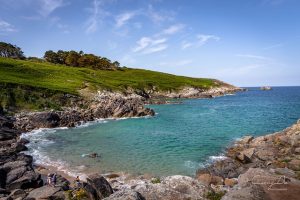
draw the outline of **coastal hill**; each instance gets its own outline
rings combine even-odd
[[[1,106],[9,110],[44,110],[48,108],[53,109],[59,109],[61,106],[68,105],[68,101],[61,98],[67,95],[89,99],[93,98],[97,91],[107,91],[115,93],[128,94],[136,94],[147,99],[151,97],[209,97],[223,93],[236,91],[238,88],[214,79],[200,78],[192,78],[147,70],[122,67],[112,70],[106,70],[67,66],[60,64],[55,64],[48,62],[42,62],[34,60],[26,60],[6,58],[0,57],[0,96]],[[217,90],[206,93],[208,90],[222,88]]]

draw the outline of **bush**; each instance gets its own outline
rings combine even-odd
[[[66,198],[66,199],[71,200],[87,200],[89,199],[87,194],[85,190],[81,188],[78,190],[73,190],[75,191],[69,190],[65,192]]]

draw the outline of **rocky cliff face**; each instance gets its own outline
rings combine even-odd
[[[151,116],[155,114],[153,110],[148,108],[144,107],[143,98],[137,95],[124,95],[119,93],[103,92],[98,92],[91,100],[85,101],[81,100],[73,105],[75,106],[66,108],[62,111],[50,111],[27,113],[20,113],[16,115],[16,119],[15,126],[19,129],[24,131],[28,131],[32,130],[36,128],[48,128],[61,127],[65,126],[68,127],[72,127],[86,121],[91,121],[95,120],[99,118],[111,118],[132,117]]]
[[[13,119],[1,116],[0,117],[0,198],[9,195],[12,191],[38,187],[43,183],[41,179],[39,174],[35,173],[34,169],[32,167],[32,157],[19,152],[27,149],[25,145],[28,141],[19,138],[21,132],[13,128]],[[20,193],[26,193],[18,191]]]

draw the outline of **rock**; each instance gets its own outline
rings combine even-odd
[[[198,199],[202,197],[207,193],[208,189],[203,183],[197,180],[190,177],[184,176],[177,175],[173,176],[168,176],[161,180],[161,183],[156,183],[154,184],[150,182],[140,181],[135,183],[132,188],[135,191],[140,193],[145,199],[154,200],[169,200],[194,199]]]
[[[300,160],[292,159],[294,160],[292,160],[288,163],[288,167],[293,170],[300,171]]]
[[[224,185],[225,183],[225,187],[226,186],[232,187],[238,183],[237,179],[233,178],[231,179],[225,178]]]
[[[106,197],[107,197],[113,193],[112,187],[110,185],[106,179],[102,176],[98,174],[91,174],[93,175],[89,175],[87,179],[87,184],[91,186],[91,187],[88,188],[92,188],[96,191],[97,197],[94,198],[96,199],[102,199]]]
[[[26,198],[27,199],[37,199],[35,200],[42,199],[53,199],[60,190],[61,192],[61,188],[59,187],[52,187],[48,186],[44,186],[39,188],[38,188],[31,191]]]
[[[119,191],[115,193],[104,199],[105,200],[145,200],[145,198],[138,192],[131,190],[122,190],[124,191]]]
[[[96,153],[92,153],[88,155],[88,157],[93,158],[101,157]]]
[[[8,172],[10,173],[7,174],[6,183],[8,185],[17,179],[21,177],[22,177],[23,174],[27,171],[27,167],[23,166],[16,168]]]
[[[287,168],[277,168],[273,169],[270,169],[270,171],[275,173],[277,174],[284,175],[284,176],[296,178],[297,177],[296,173],[292,170]]]
[[[248,148],[250,149],[246,149],[242,151],[237,155],[237,159],[243,162],[244,163],[250,163],[251,161],[251,159],[254,153],[254,148]]]
[[[295,150],[295,153],[299,153],[300,155],[300,147],[296,148],[295,148],[294,152]]]
[[[50,128],[66,126],[69,127],[73,127],[80,124],[83,121],[91,121],[96,118],[123,117],[129,117],[152,116],[156,113],[152,109],[144,107],[143,97],[135,94],[129,94],[125,95],[117,92],[100,91],[89,100],[82,100],[77,103],[84,104],[87,108],[83,109],[76,105],[76,104],[72,107],[67,107],[62,111],[48,111],[29,113],[21,113],[17,115],[17,119],[14,124],[17,128],[21,130],[28,131],[32,130],[36,128]]]
[[[234,188],[225,194],[222,198],[222,200],[264,200],[265,198],[265,194],[263,190],[260,186],[256,185],[250,185],[250,186],[239,188]]]
[[[39,186],[40,175],[36,173],[33,171],[26,171],[21,177],[11,183],[7,186],[9,190],[17,189],[21,189],[34,188]]]
[[[259,159],[264,161],[271,160],[274,158],[274,150],[269,148],[265,149],[264,148],[262,149],[257,149],[256,153],[255,154]]]
[[[210,185],[212,181],[212,176],[211,175],[207,173],[208,174],[200,174],[197,178],[197,179],[206,185]]]
[[[240,141],[239,139],[239,143],[247,144],[251,143],[249,142],[251,141],[255,138],[252,136],[244,136]]]
[[[10,197],[12,197],[14,199],[21,198],[22,199],[26,197],[27,195],[25,191],[20,189],[15,189],[17,190],[13,190],[10,195]]]

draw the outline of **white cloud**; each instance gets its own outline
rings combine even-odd
[[[181,45],[182,49],[185,49],[191,47],[193,44],[189,42],[185,41],[183,41]]]
[[[142,37],[141,39],[137,41],[137,45],[133,50],[133,52],[138,53],[148,54],[164,50],[168,47],[165,43],[167,40],[168,39],[164,38],[153,39],[149,37]]]
[[[109,15],[109,13],[101,8],[102,2],[99,0],[93,0],[92,7],[88,10],[90,10],[90,15],[86,23],[87,25],[85,32],[88,34],[92,33],[97,31],[99,23],[101,22],[103,18]]]
[[[18,31],[14,28],[15,27],[6,21],[0,19],[0,33],[5,33],[14,32]]]
[[[144,50],[143,53],[144,54],[149,54],[159,52],[164,50],[168,48],[168,45],[166,44],[162,44],[160,45],[154,46]]]
[[[181,46],[181,47],[183,50],[193,46],[197,47],[205,45],[205,44],[211,40],[215,41],[219,41],[220,39],[220,37],[213,35],[199,34],[196,36],[197,40],[198,41],[193,42],[187,41],[186,40],[182,41]]]
[[[160,23],[166,21],[172,21],[174,18],[174,12],[170,11],[159,12],[154,9],[152,5],[149,5],[148,8],[148,10],[144,13],[148,18],[155,23]]]
[[[249,54],[238,54],[235,56],[240,57],[253,59],[264,60],[272,60],[272,59],[267,57],[255,55]]]
[[[200,46],[204,45],[210,40],[219,41],[220,39],[220,37],[213,35],[209,35],[199,34],[198,36],[197,34],[198,44]]]
[[[53,12],[58,8],[63,6],[66,5],[64,1],[62,0],[41,0],[39,1],[40,5],[40,8],[39,13],[43,16],[45,17],[49,15]]]
[[[277,43],[279,44],[274,44],[266,47],[262,49],[264,50],[268,50],[276,48],[278,48],[284,45],[284,43]]]
[[[119,15],[115,18],[116,22],[116,27],[119,28],[123,26],[125,24],[131,19],[138,14],[136,13],[138,12],[126,12],[124,13],[123,13]]]
[[[176,24],[174,25],[173,25],[167,28],[162,31],[162,34],[169,35],[175,34],[176,33],[183,29],[185,26],[182,24]]]

